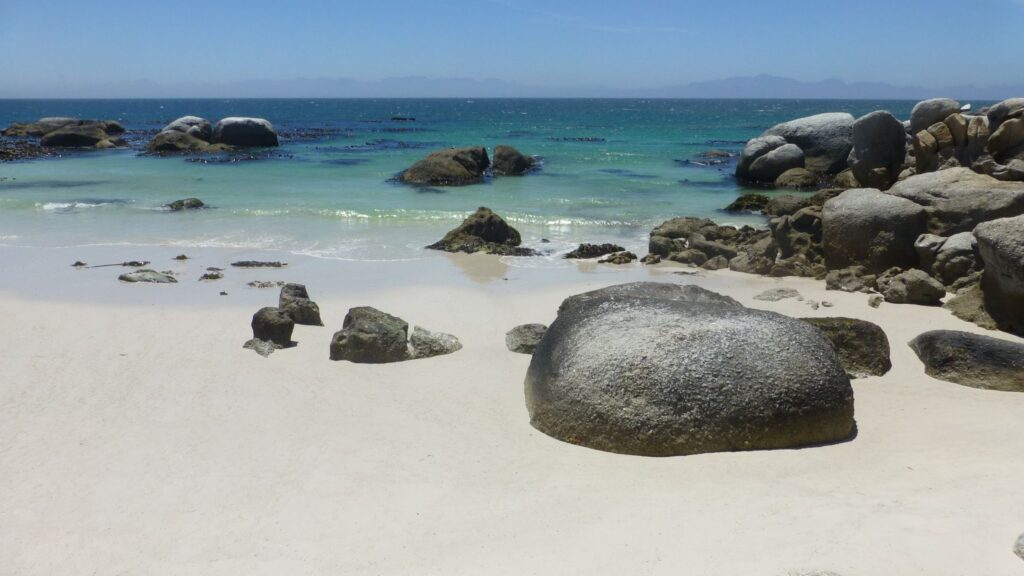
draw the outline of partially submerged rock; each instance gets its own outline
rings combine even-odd
[[[150,269],[140,269],[122,274],[117,278],[121,281],[129,283],[158,283],[162,284],[169,283],[177,283],[177,279],[173,276],[165,272],[160,272]]]
[[[272,307],[264,307],[255,313],[252,319],[251,324],[254,339],[266,341],[282,347],[289,347],[293,345],[291,338],[295,323],[290,317],[278,308]]]
[[[733,213],[738,212],[762,212],[771,200],[766,194],[752,193],[748,193],[740,196],[726,207],[724,211]]]
[[[547,330],[547,326],[542,324],[525,324],[515,327],[506,333],[505,341],[508,349],[512,352],[526,354],[532,354],[543,337]]]
[[[453,148],[433,152],[423,159],[415,163],[401,174],[400,180],[408,184],[432,186],[454,186],[471,184],[481,182],[490,163],[486,149],[478,147]]]
[[[469,253],[482,252],[490,254],[524,256],[529,256],[537,254],[532,249],[520,247],[521,237],[516,229],[508,225],[506,221],[488,208],[481,207],[456,228],[448,232],[441,241],[426,247],[429,249]]]
[[[494,154],[492,166],[492,171],[494,175],[503,176],[521,176],[532,170],[536,164],[536,159],[524,155],[514,148],[506,145],[497,145],[494,150]]]
[[[287,263],[276,261],[264,261],[244,260],[242,261],[232,262],[230,266],[242,268],[280,268],[288,265]]]
[[[213,129],[212,138],[212,143],[218,143],[241,147],[275,147],[279,145],[277,132],[268,120],[260,118],[236,117],[228,117],[220,120]]]
[[[621,251],[598,260],[598,263],[601,263],[617,265],[622,265],[632,263],[638,259],[637,255],[629,251]]]
[[[192,198],[181,199],[170,202],[165,206],[172,211],[178,211],[204,208],[205,204],[201,199],[192,197]]]
[[[926,373],[938,379],[971,387],[992,390],[1024,392],[1024,345],[991,337],[956,331],[938,330],[921,334],[910,342],[910,346],[924,363]]]
[[[587,259],[596,258],[618,252],[625,251],[624,247],[609,243],[599,244],[581,243],[578,247],[564,256],[567,259]]]
[[[697,290],[700,302],[688,301],[673,284],[659,289],[643,283],[629,287],[615,287],[568,299],[535,352],[526,379],[526,401],[533,426],[547,434],[570,443],[613,452],[653,456],[666,456],[720,451],[786,448],[848,439],[853,429],[853,391],[831,344],[812,326],[791,318],[721,302],[726,298]]]
[[[846,372],[853,378],[884,375],[891,369],[890,348],[889,342],[884,331],[875,324],[860,319],[837,317],[803,318],[804,321],[818,328],[833,345]]]

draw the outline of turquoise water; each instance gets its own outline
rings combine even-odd
[[[101,244],[207,246],[281,250],[329,258],[387,260],[430,257],[421,247],[436,240],[478,206],[489,206],[521,230],[526,245],[559,253],[580,242],[614,241],[641,251],[650,228],[668,218],[681,215],[707,216],[722,222],[764,224],[758,215],[726,215],[719,210],[744,191],[731,177],[733,166],[699,166],[688,162],[710,148],[739,152],[744,142],[775,123],[819,112],[848,111],[856,115],[883,108],[907,118],[913,102],[686,100],[174,100],[34,101],[0,100],[0,125],[51,115],[117,119],[125,124],[137,149],[154,131],[180,115],[193,114],[215,120],[226,115],[267,117],[282,134],[282,147],[256,159],[228,162],[191,162],[181,157],[148,157],[135,150],[78,153],[59,158],[0,164],[0,244],[26,246],[79,246]],[[420,189],[389,182],[392,177],[433,149],[449,146],[508,144],[544,160],[539,172],[520,178],[497,178],[468,187]],[[171,200],[194,196],[203,199],[212,209],[173,214],[160,208]],[[414,117],[414,122],[391,121],[393,116]]]

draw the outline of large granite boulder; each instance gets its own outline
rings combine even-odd
[[[275,147],[279,145],[277,132],[269,121],[261,118],[229,117],[220,120],[213,129],[212,142],[241,147]]]
[[[636,282],[614,285],[568,297],[561,304],[558,310],[559,315],[577,306],[593,301],[616,301],[622,299],[647,299],[681,301],[697,303],[720,304],[735,306],[741,306],[739,302],[732,298],[691,284],[684,285],[658,282]]]
[[[919,257],[919,267],[923,270],[930,272],[933,276],[947,286],[954,284],[958,280],[976,272],[979,267],[977,255],[977,243],[973,234],[969,232],[963,232],[949,237],[941,237],[930,234],[925,234],[919,237],[915,243],[915,248]]]
[[[749,309],[697,289],[698,301],[689,300],[678,288],[653,288],[649,283],[600,291],[566,301],[533,356],[525,381],[526,402],[534,428],[567,442],[606,451],[649,456],[668,456],[720,451],[787,448],[848,439],[853,431],[853,390],[831,344],[810,324],[769,312]]]
[[[916,175],[895,184],[885,193],[909,200],[925,208],[928,214],[928,232],[942,236],[971,231],[981,222],[1024,214],[1024,183],[999,181],[989,176],[977,173],[967,168],[953,168],[945,170]]]
[[[195,116],[184,116],[173,121],[163,128],[161,132],[177,132],[187,134],[208,143],[213,139],[213,128],[210,122],[203,118]]]
[[[914,107],[911,114],[911,134],[915,134],[945,120],[947,117],[960,111],[961,107],[960,103],[955,100],[947,98],[934,98],[919,102]]]
[[[785,144],[770,151],[754,160],[749,167],[745,177],[754,181],[772,183],[791,168],[803,168],[805,160],[804,152],[797,146],[793,144]]]
[[[743,150],[738,161],[736,172],[736,176],[741,179],[750,180],[756,180],[750,173],[750,168],[754,161],[770,152],[787,144],[784,138],[777,136],[762,136],[748,141]]]
[[[323,326],[318,305],[310,299],[305,285],[293,283],[289,283],[282,286],[279,298],[279,309],[293,319],[296,324],[316,326]]]
[[[853,126],[853,147],[848,158],[848,162],[857,181],[863,185],[878,188],[888,188],[896,179],[900,172],[906,156],[906,133],[901,121],[887,111],[875,111],[857,119]]]
[[[524,155],[513,147],[505,145],[497,145],[494,150],[492,169],[493,174],[501,176],[520,176],[525,174],[534,168],[536,163],[535,159]]]
[[[971,387],[992,390],[1024,392],[1024,345],[996,338],[964,332],[944,330],[925,332],[908,343],[924,364],[926,373],[934,378]]]
[[[926,210],[913,202],[872,189],[851,189],[825,202],[822,214],[822,240],[826,266],[830,269],[840,269],[855,265],[864,266],[869,272],[877,273],[894,266],[909,267],[916,264],[917,256],[913,243],[926,230]]]
[[[854,117],[847,113],[825,113],[790,121],[774,126],[765,132],[765,136],[778,136],[784,138],[788,143],[797,145],[805,155],[805,168],[818,173],[831,174],[839,172],[847,167],[847,159],[853,145],[853,133]]]
[[[109,136],[99,124],[69,124],[45,134],[40,141],[41,145],[47,147],[55,147],[78,148],[95,147],[102,142],[108,140]]]
[[[429,249],[469,253],[482,252],[490,254],[527,256],[536,254],[532,249],[520,247],[521,237],[516,229],[508,225],[506,221],[488,208],[481,207],[460,225],[446,234],[443,239],[427,247]]]
[[[1002,329],[1019,334],[1024,335],[1024,215],[1011,218],[999,219],[978,225],[974,232],[977,242],[978,251],[984,266],[982,280],[985,308]]]
[[[427,186],[450,186],[471,184],[481,182],[490,163],[485,147],[478,147],[453,148],[433,152],[423,159],[415,163],[401,174],[400,180],[408,184]]]
[[[408,343],[408,323],[401,319],[371,307],[357,307],[349,310],[344,320],[342,329],[334,334],[330,346],[330,360],[346,360],[356,363],[386,363],[403,361],[409,359],[411,355]]]
[[[987,114],[989,125],[992,130],[999,128],[1004,121],[1016,118],[1024,118],[1024,98],[1011,98],[998,103],[989,108]]]
[[[251,324],[254,339],[270,342],[278,346],[287,347],[292,345],[291,338],[295,323],[292,318],[278,308],[270,307],[264,307],[254,314]]]
[[[876,324],[859,319],[838,317],[827,317],[823,318],[803,318],[803,320],[819,329],[833,345],[846,372],[853,378],[884,375],[891,369],[890,346],[884,331]]]

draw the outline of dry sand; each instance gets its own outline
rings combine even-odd
[[[891,305],[870,309],[866,295],[825,292],[822,281],[760,278],[723,271],[683,277],[673,268],[523,270],[483,257],[372,265],[296,262],[286,271],[230,273],[222,284],[194,283],[200,264],[223,263],[235,254],[204,254],[177,286],[132,286],[116,283],[117,269],[70,271],[71,253],[2,249],[0,264],[0,575],[62,574],[211,576],[385,574],[390,575],[656,574],[677,575],[1017,575],[1024,567],[1011,549],[1024,524],[1024,394],[977,390],[931,379],[905,342],[924,330],[942,328],[980,331],[940,309]],[[854,316],[881,324],[891,340],[894,369],[884,377],[854,380],[858,436],[849,442],[807,449],[715,454],[659,459],[608,454],[559,442],[530,428],[521,386],[530,357],[506,351],[503,333],[519,323],[552,321],[561,298],[592,288],[640,279],[700,284],[754,306],[796,316]],[[457,335],[466,347],[450,356],[375,367],[328,360],[328,342],[350,306],[373,305],[415,324]],[[305,281],[322,309],[326,327],[296,327],[298,346],[265,359],[243,348],[253,311],[276,301],[276,292],[244,288],[241,281],[258,277]],[[759,302],[753,295],[780,285],[797,288],[806,298],[835,304],[816,310],[799,301]],[[427,279],[419,276],[429,265],[438,271]]]

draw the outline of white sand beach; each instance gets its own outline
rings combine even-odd
[[[722,271],[677,276],[680,265],[535,269],[508,267],[492,256],[456,256],[417,262],[357,263],[295,259],[282,271],[228,271],[220,283],[195,282],[203,266],[223,266],[237,255],[207,250],[185,263],[170,263],[173,248],[102,248],[75,251],[4,248],[0,255],[0,505],[0,574],[279,575],[579,574],[796,575],[1015,575],[1023,569],[1011,546],[1024,527],[1024,395],[967,388],[929,378],[906,342],[923,331],[940,328],[987,333],[939,308],[885,304],[873,310],[864,294],[825,292],[823,282],[792,278],[780,280]],[[531,357],[507,351],[503,334],[518,323],[551,321],[563,297],[602,286],[641,279],[698,284],[753,306],[795,316],[850,316],[880,324],[891,340],[893,368],[886,376],[854,380],[857,434],[851,441],[813,448],[649,458],[611,454],[559,442],[530,427],[522,381]],[[452,355],[385,366],[328,361],[328,342],[350,307],[370,304],[418,325],[457,335],[465,348]],[[252,279],[303,281],[320,305],[326,327],[296,326],[296,346],[264,358],[242,348],[254,310],[277,301],[277,290],[244,287]],[[182,272],[179,285],[126,285],[115,280],[120,268],[73,270],[67,265],[80,256],[98,264],[145,256]],[[754,294],[776,286],[796,287],[806,300],[756,301]],[[807,300],[832,302],[814,311]]]

